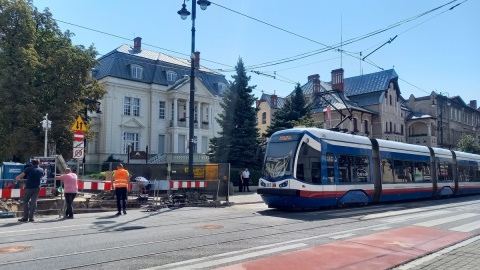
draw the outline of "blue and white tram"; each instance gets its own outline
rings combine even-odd
[[[280,131],[272,135],[267,145],[262,174],[257,192],[269,207],[279,208],[283,207],[308,208],[348,204],[393,201],[454,195],[459,194],[480,193],[480,156],[448,150],[375,139],[316,128],[301,128]],[[460,158],[457,165],[456,157]]]
[[[480,187],[478,182],[480,178],[480,156],[468,153],[453,151],[455,157],[457,170],[456,171],[456,179],[457,177],[456,186],[456,191],[455,193],[460,195],[465,194],[469,194],[480,193]]]

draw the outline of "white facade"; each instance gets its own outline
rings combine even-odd
[[[112,154],[117,159],[127,160],[127,146],[130,142],[133,151],[145,151],[148,145],[148,154],[181,153],[188,153],[188,140],[189,98],[190,86],[189,77],[180,78],[177,84],[171,86],[135,81],[108,76],[99,80],[105,87],[107,93],[101,101],[102,114],[92,117],[94,125],[92,129],[95,135],[94,139],[88,142],[88,149],[86,159],[87,163],[103,162]],[[222,98],[211,93],[204,85],[200,79],[196,77],[195,84],[196,88],[195,97],[195,121],[194,134],[196,141],[195,153],[208,153],[210,139],[218,135],[220,127],[215,119],[221,113],[222,109],[220,105]]]

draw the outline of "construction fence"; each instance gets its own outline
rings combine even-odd
[[[124,168],[128,170],[131,175],[127,208],[138,208],[142,207],[148,210],[155,210],[166,207],[201,206],[219,206],[223,202],[229,202],[230,164],[212,164],[194,165],[194,180],[189,180],[188,165],[182,164],[124,164]],[[76,199],[77,204],[75,212],[104,211],[116,211],[116,200],[110,177],[112,168],[116,168],[118,163],[103,163],[101,166],[104,170],[105,179],[89,179],[88,174],[78,181],[79,192]],[[61,184],[54,184],[53,178],[49,180],[41,189],[38,197],[55,201],[52,207],[39,211],[49,211],[50,215],[56,209],[61,216],[64,207]],[[0,199],[20,199],[23,194],[23,189],[15,187],[10,189],[0,189]],[[149,183],[143,188],[135,181],[135,177],[145,177]]]

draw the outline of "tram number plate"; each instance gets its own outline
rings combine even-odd
[[[276,187],[276,184],[275,183],[271,183],[267,182],[266,185],[266,187]]]

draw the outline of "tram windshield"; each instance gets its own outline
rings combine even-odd
[[[302,134],[298,133],[294,133],[288,134],[275,135],[271,137],[268,143],[266,151],[265,158],[262,170],[262,176],[266,178],[277,178],[292,175],[292,161],[295,153],[298,146],[298,142]]]

